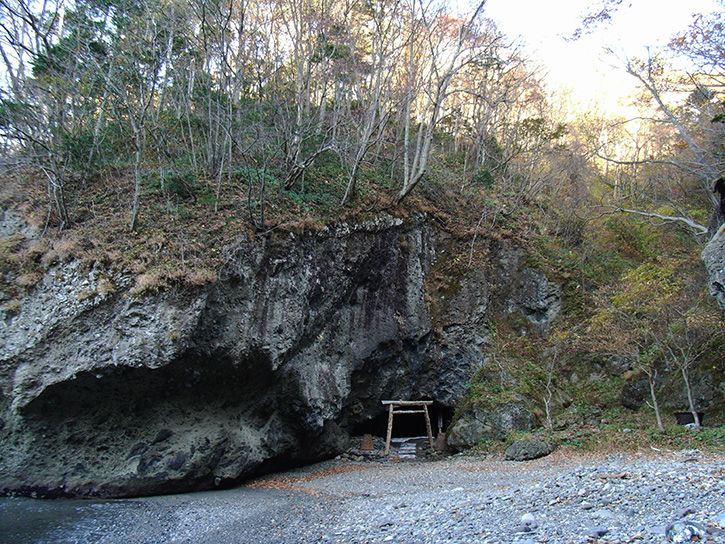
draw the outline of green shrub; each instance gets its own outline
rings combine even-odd
[[[494,184],[495,180],[492,174],[489,169],[485,168],[481,168],[473,174],[471,180],[473,184],[480,185],[486,188],[491,188]]]
[[[147,193],[161,193],[178,197],[184,199],[195,198],[200,190],[200,185],[199,178],[193,170],[167,170],[152,170],[145,173],[143,182],[146,189]]]

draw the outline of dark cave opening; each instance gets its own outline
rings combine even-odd
[[[394,416],[393,430],[392,434],[393,438],[403,437],[426,436],[426,427],[424,414],[400,414]],[[367,433],[383,438],[387,435],[388,413],[386,408],[381,405],[381,411],[375,416],[359,423],[353,429],[352,436],[359,436]],[[431,423],[431,428],[434,438],[439,434],[439,426],[445,432],[452,420],[454,409],[444,404],[434,401],[433,405],[428,407]]]
[[[159,368],[117,366],[79,372],[71,378],[52,385],[23,409],[25,416],[48,419],[88,417],[90,411],[106,412],[127,417],[155,411],[159,404],[172,402],[178,405],[189,406],[215,404],[226,406],[242,404],[241,399],[252,397],[259,398],[264,397],[260,393],[271,389],[274,379],[271,361],[263,354],[254,352],[240,364],[224,356],[211,357],[188,353],[169,364]],[[263,413],[268,407],[258,409]]]

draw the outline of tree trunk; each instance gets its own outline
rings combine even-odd
[[[693,417],[694,424],[696,428],[699,428],[701,425],[698,414],[695,408],[687,369],[688,369],[688,364],[682,364],[681,370],[683,377],[686,389],[690,411]]]
[[[648,379],[651,397],[653,403],[652,406],[654,410],[656,418],[658,428],[660,432],[664,433],[666,432],[662,421],[660,410],[656,394],[655,387],[655,383],[657,374],[656,370],[648,373]]]
[[[139,205],[141,189],[141,175],[140,168],[143,140],[141,130],[137,129],[134,136],[135,149],[134,170],[134,192],[131,217],[129,227],[131,231],[135,231],[137,227],[137,223],[139,212]]]

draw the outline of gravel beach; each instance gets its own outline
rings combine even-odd
[[[691,451],[584,455],[561,449],[546,458],[525,462],[502,461],[500,457],[455,456],[435,461],[380,460],[361,462],[335,460],[261,478],[236,489],[115,501],[41,500],[8,497],[0,499],[0,541],[11,543],[255,543],[493,543],[663,543],[685,538],[666,534],[667,527],[681,521],[676,529],[700,531],[705,542],[725,543],[725,456]]]

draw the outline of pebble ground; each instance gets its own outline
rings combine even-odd
[[[725,543],[725,456],[694,451],[585,455],[560,450],[545,458],[521,463],[503,461],[498,458],[455,456],[436,461],[378,460],[362,462],[335,460],[259,479],[239,488],[212,492],[112,501],[44,501],[21,498],[0,498],[0,542],[73,543],[256,543],[418,543],[666,543],[665,527],[679,520],[695,521],[707,529],[706,542]]]

